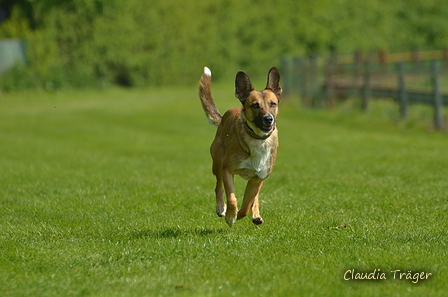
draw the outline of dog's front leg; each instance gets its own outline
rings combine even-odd
[[[238,212],[237,204],[237,200],[234,191],[234,175],[226,169],[223,169],[223,181],[226,194],[227,198],[227,207],[225,217],[226,221],[230,228],[231,227],[232,227],[237,218],[237,210]]]
[[[264,180],[259,178],[253,178],[248,181],[245,192],[244,197],[241,208],[238,212],[238,219],[245,217],[249,212],[249,211],[252,206],[252,220],[254,224],[258,225],[264,222],[260,216],[259,211],[259,200],[258,196]]]
[[[259,225],[263,223],[264,222],[261,216],[260,217],[259,208],[259,195],[257,194],[254,200],[254,202],[252,206],[252,221],[255,225]]]

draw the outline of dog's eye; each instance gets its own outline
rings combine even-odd
[[[260,107],[259,103],[255,103],[250,106],[254,109],[259,109]]]
[[[272,103],[271,101],[270,106],[273,107],[277,106],[277,103],[273,102]]]

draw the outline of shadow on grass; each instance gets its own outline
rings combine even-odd
[[[146,237],[150,238],[159,239],[168,238],[191,237],[198,237],[196,236],[202,237],[224,233],[228,230],[223,228],[221,229],[200,228],[188,229],[183,229],[180,227],[168,227],[168,228],[156,230],[135,230],[130,233],[131,238],[137,239],[142,238],[146,238]]]

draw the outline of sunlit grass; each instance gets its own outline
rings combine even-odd
[[[0,206],[1,230],[0,285],[5,296],[164,296],[168,295],[191,296],[361,296],[442,296],[446,293],[447,225],[448,159],[446,134],[403,126],[353,112],[313,111],[297,109],[292,102],[282,101],[279,123],[280,139],[279,157],[272,176],[266,181],[261,194],[261,213],[266,223],[255,227],[248,218],[236,222],[232,230],[214,214],[214,181],[208,149],[216,129],[207,124],[194,88],[167,89],[90,91],[79,92],[3,94],[0,98]],[[376,268],[389,273],[386,281],[344,281],[343,276],[348,269],[371,272]],[[390,271],[395,269],[432,272],[432,279],[414,284],[408,280],[393,280]],[[221,111],[238,104],[231,88],[214,86],[215,99]],[[241,196],[245,184],[236,177],[237,195]],[[335,230],[329,229],[343,224],[348,227]]]

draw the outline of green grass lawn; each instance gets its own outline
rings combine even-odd
[[[395,125],[367,115],[300,110],[291,102],[282,102],[279,122],[280,146],[276,167],[261,191],[261,213],[266,223],[256,227],[247,217],[230,228],[215,214],[214,181],[208,149],[216,129],[207,123],[196,94],[196,88],[172,89],[87,91],[47,93],[0,94],[0,296],[446,296],[448,289],[448,219],[448,139],[446,134]],[[221,111],[239,104],[230,85],[214,87],[215,100]],[[358,272],[384,272],[386,280],[344,280],[347,270]],[[411,281],[392,277],[394,270],[432,273],[428,280]],[[242,195],[245,183],[236,176],[237,197]],[[343,224],[347,227],[336,230],[330,228]]]

